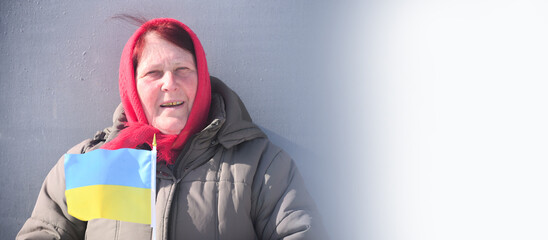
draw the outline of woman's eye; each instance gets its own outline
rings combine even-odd
[[[146,73],[146,76],[151,77],[161,77],[161,71],[153,70],[155,71],[150,71]]]
[[[176,74],[179,76],[184,76],[189,73],[191,72],[190,68],[186,67],[180,67],[176,69]]]

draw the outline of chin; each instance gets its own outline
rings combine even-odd
[[[172,135],[177,134],[179,134],[184,127],[186,123],[186,121],[184,121],[184,122],[178,119],[173,119],[176,121],[169,121],[160,123],[153,125],[154,127],[158,129],[164,134]]]
[[[171,135],[178,135],[181,131],[183,129],[181,129],[177,131],[178,130],[173,130],[159,129],[162,134]]]

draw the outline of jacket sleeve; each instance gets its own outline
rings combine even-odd
[[[296,166],[291,158],[285,152],[280,150],[271,161],[262,162],[259,167],[259,171],[255,178],[255,184],[253,184],[253,193],[255,205],[254,214],[256,218],[255,223],[256,232],[260,239],[328,239],[328,237],[315,204],[305,187],[304,182]]]
[[[73,217],[68,214],[65,196],[64,157],[61,158],[48,174],[42,186],[31,217],[26,221],[16,238],[17,240],[30,239],[84,239],[84,236],[87,222],[81,221]],[[68,153],[80,153],[78,149],[82,149],[83,144],[79,144],[71,149]]]

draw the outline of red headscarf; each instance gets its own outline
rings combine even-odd
[[[204,50],[199,40],[192,30],[182,23],[174,19],[164,18],[150,20],[143,24],[131,37],[126,44],[122,53],[119,71],[119,89],[122,102],[128,122],[127,123],[128,127],[122,130],[116,138],[102,146],[103,149],[135,148],[141,144],[146,143],[152,146],[153,134],[157,136],[158,161],[165,160],[169,165],[174,163],[180,151],[191,135],[195,134],[205,127],[209,110],[211,99],[211,85]],[[143,109],[137,90],[132,57],[137,40],[145,34],[151,26],[162,24],[168,22],[174,23],[184,29],[193,41],[198,78],[198,85],[195,99],[189,116],[186,124],[182,130],[178,135],[165,135],[149,124]]]

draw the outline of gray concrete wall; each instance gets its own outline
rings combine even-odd
[[[0,1],[0,8],[0,152],[0,231],[2,240],[13,238],[31,212],[43,179],[60,156],[69,148],[111,124],[111,114],[120,101],[117,84],[119,59],[123,46],[136,27],[111,19],[117,13],[141,14],[149,18],[160,17],[176,18],[190,26],[200,38],[207,54],[210,73],[222,79],[240,95],[256,123],[260,125],[275,143],[283,147],[293,156],[321,210],[326,225],[331,235],[348,239],[364,229],[351,228],[362,218],[346,217],[347,213],[356,216],[359,208],[348,206],[361,200],[349,193],[354,186],[347,177],[357,173],[342,167],[362,160],[347,160],[348,147],[356,145],[355,137],[363,123],[352,121],[348,101],[352,101],[352,95],[345,94],[350,82],[335,67],[343,64],[333,56],[339,46],[336,34],[339,14],[335,5],[317,1],[136,1],[101,1]],[[336,135],[345,123],[353,125],[347,133]],[[349,115],[335,117],[343,112]]]

